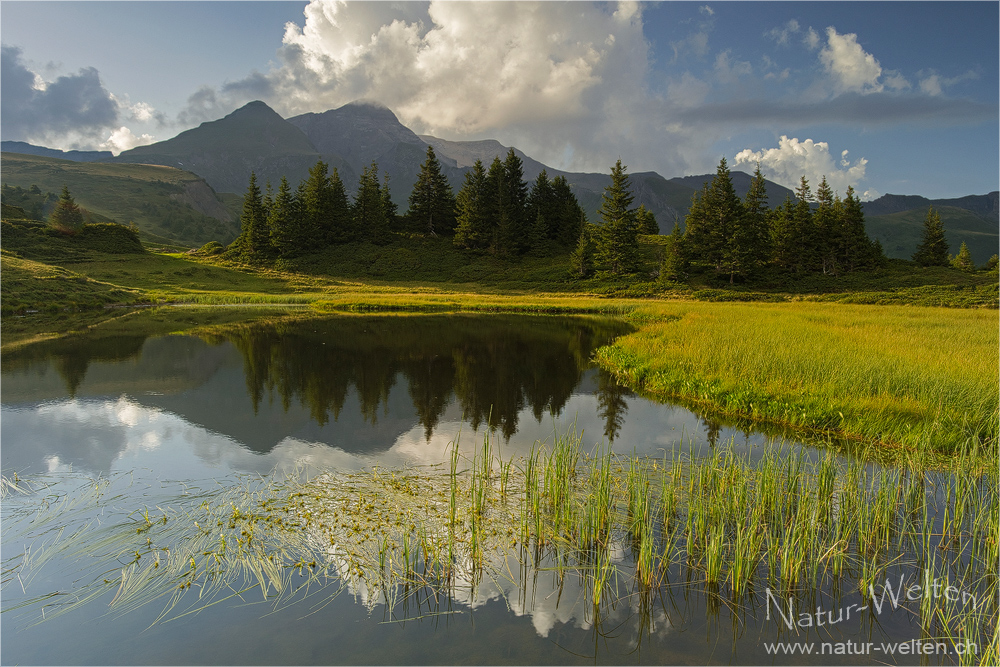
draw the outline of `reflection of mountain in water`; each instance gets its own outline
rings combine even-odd
[[[624,324],[596,318],[522,317],[452,315],[409,317],[341,317],[229,327],[205,337],[86,336],[27,347],[3,358],[3,402],[7,408],[70,398],[116,398],[127,394],[137,404],[171,412],[260,452],[269,452],[286,438],[328,444],[356,453],[385,451],[402,434],[421,424],[428,439],[442,421],[468,420],[475,428],[485,424],[509,437],[517,430],[519,413],[529,408],[537,420],[560,412],[588,369],[593,351],[629,329]],[[601,371],[595,384],[607,436],[612,439],[622,424],[625,391]],[[70,438],[53,454],[65,461],[77,459],[79,445]],[[100,460],[115,456],[109,450]]]

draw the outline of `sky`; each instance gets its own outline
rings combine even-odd
[[[724,157],[731,169],[752,172],[757,163],[770,180],[793,188],[804,175],[814,188],[823,177],[841,195],[851,186],[867,200],[888,193],[944,198],[996,191],[1000,177],[1000,5],[996,2],[465,2],[344,2],[324,0],[305,2],[32,2],[0,1],[1,58],[0,133],[3,138],[56,148],[118,151],[169,138],[259,98],[285,117],[331,109],[358,99],[384,103],[413,131],[452,140],[499,139],[550,166],[571,171],[607,172],[619,157],[631,172],[656,171],[666,177],[711,173]]]

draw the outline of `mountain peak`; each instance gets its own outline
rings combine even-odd
[[[353,169],[359,171],[398,144],[410,144],[424,147],[425,145],[416,134],[402,124],[389,108],[377,102],[365,100],[357,100],[338,108],[319,113],[308,113],[289,118],[288,122],[302,130],[321,154],[337,154],[344,158]]]

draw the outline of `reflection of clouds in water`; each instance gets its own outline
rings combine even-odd
[[[571,569],[561,578],[556,570],[560,564],[552,557],[545,558],[537,565],[522,565],[514,554],[496,554],[482,570],[489,573],[472,579],[472,560],[467,556],[460,558],[453,586],[446,592],[452,601],[471,609],[477,609],[491,602],[504,601],[509,610],[517,616],[529,616],[537,635],[545,638],[558,625],[572,624],[584,631],[594,626],[594,609],[588,581]],[[626,621],[649,624],[641,630],[664,638],[672,627],[664,609],[654,605],[647,612],[647,618],[642,617],[638,596],[631,597],[614,605],[601,604],[601,624],[608,626],[618,626]],[[387,602],[386,594],[378,584],[379,576],[359,575],[339,546],[331,546],[327,552],[338,573],[357,603],[372,609]],[[610,547],[611,559],[616,566],[624,566],[626,572],[630,571],[624,545],[614,542]]]
[[[73,399],[25,408],[3,407],[4,465],[20,469],[47,469],[51,458],[59,464],[98,473],[138,466],[172,474],[196,474],[234,471],[268,473],[274,470],[293,470],[300,467],[358,469],[378,464],[388,467],[447,463],[452,442],[458,441],[461,452],[468,457],[481,448],[487,430],[485,424],[476,429],[454,417],[438,424],[429,438],[419,423],[385,443],[385,449],[354,454],[338,446],[286,436],[264,454],[251,450],[233,438],[191,423],[175,413],[145,406],[125,396],[112,400]],[[597,413],[597,399],[591,394],[578,394],[571,397],[560,416],[536,420],[528,408],[519,414],[519,429],[508,442],[496,433],[490,435],[493,448],[505,458],[527,455],[537,440],[551,445],[556,435],[575,429],[582,434],[585,452],[604,442],[602,420]],[[615,445],[618,450],[658,456],[697,430],[697,419],[685,410],[632,399],[629,416]]]

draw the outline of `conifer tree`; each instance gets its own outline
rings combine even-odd
[[[76,204],[74,199],[71,195],[68,187],[64,185],[60,196],[55,207],[50,216],[50,223],[53,228],[62,233],[69,235],[76,234],[83,227],[84,221],[84,216],[80,207]]]
[[[779,267],[790,270],[796,266],[801,246],[795,223],[795,206],[789,195],[783,203],[772,213],[771,235],[772,257],[775,264]]]
[[[531,220],[535,221],[540,213],[546,222],[546,238],[553,238],[555,234],[554,225],[556,218],[557,203],[554,189],[547,176],[547,172],[543,169],[539,174],[532,186],[527,199],[527,213]]]
[[[580,233],[576,247],[570,256],[571,269],[570,274],[576,278],[584,278],[588,277],[593,273],[594,267],[595,244],[593,239],[595,231],[590,224],[582,223]]]
[[[700,256],[714,266],[717,272],[729,276],[732,283],[734,273],[739,272],[743,251],[737,244],[739,240],[738,231],[743,215],[743,206],[734,189],[727,163],[724,156],[720,161],[716,174],[708,188],[707,197],[703,203],[705,222],[704,246],[699,249]]]
[[[834,194],[824,174],[816,192],[817,209],[813,215],[813,222],[815,229],[817,267],[826,275],[836,275],[840,268],[837,261],[838,251],[841,245],[839,237],[841,225],[837,219]]]
[[[753,275],[768,261],[770,252],[769,213],[767,202],[766,183],[758,165],[743,203],[741,216],[737,219],[730,243],[732,247],[727,254],[730,260],[730,283],[735,275],[746,277]]]
[[[554,202],[554,220],[549,220],[550,237],[564,247],[572,247],[577,241],[585,223],[586,216],[577,199],[564,176],[558,176],[551,181]]]
[[[297,208],[294,195],[291,191],[287,178],[283,176],[269,211],[267,219],[271,242],[280,257],[285,258],[297,256],[306,250],[309,246],[309,239],[302,234],[302,217]]]
[[[611,184],[605,188],[602,205],[598,212],[603,222],[597,244],[598,258],[606,270],[616,275],[621,275],[635,272],[639,266],[638,239],[638,226],[635,214],[635,209],[631,208],[634,197],[631,191],[631,184],[625,168],[619,159],[611,171]]]
[[[390,185],[390,176],[386,171],[383,175],[383,181],[381,191],[382,208],[386,229],[386,233],[383,237],[383,242],[388,242],[388,233],[398,229],[397,221],[398,215],[398,208],[391,198]]]
[[[944,234],[944,227],[939,214],[930,206],[925,220],[922,240],[911,259],[921,266],[947,266],[949,262],[949,247]]]
[[[975,271],[975,266],[973,261],[967,244],[963,241],[961,245],[960,250],[952,262],[952,265],[956,268],[963,271],[970,272]]]
[[[255,173],[251,172],[248,188],[244,198],[244,203],[240,221],[241,225],[241,233],[234,243],[241,259],[250,262],[258,262],[267,258],[271,253],[270,235],[264,210],[261,190],[257,184]]]
[[[689,271],[689,261],[685,237],[681,230],[679,223],[675,222],[672,232],[667,238],[661,263],[659,276],[660,282],[679,282],[685,280]]]
[[[439,234],[451,234],[455,231],[456,217],[455,213],[456,201],[447,178],[442,174],[440,164],[432,147],[428,145],[426,161],[422,164],[417,180],[409,197],[409,208],[406,215],[414,228],[435,236]]]
[[[641,203],[636,212],[636,216],[640,234],[655,235],[659,235],[659,226],[656,220],[655,215]]]
[[[338,239],[334,217],[333,196],[328,175],[328,165],[320,159],[309,171],[301,193],[302,235],[299,240],[311,239],[310,248],[301,248],[301,252],[322,248]]]
[[[528,222],[527,217],[527,200],[528,188],[523,178],[523,164],[511,147],[503,164],[504,172],[504,192],[500,204],[501,208],[500,225],[498,232],[500,254],[505,255],[524,253],[526,247]]]
[[[866,230],[862,205],[856,195],[852,186],[848,186],[846,195],[841,204],[839,212],[839,231],[838,240],[840,244],[837,261],[846,271],[853,271],[866,268],[873,268],[881,263],[884,257],[880,242],[872,242],[868,235]]]
[[[817,264],[819,257],[817,237],[810,204],[813,200],[810,187],[806,177],[802,176],[799,187],[795,191],[797,201],[794,208],[792,229],[798,248],[792,267],[797,273],[811,270]]]
[[[355,228],[359,231],[362,240],[379,245],[387,242],[389,232],[383,196],[378,180],[378,166],[373,161],[372,165],[363,167],[359,180],[358,190],[352,209]]]
[[[329,194],[328,205],[330,209],[328,218],[330,226],[330,232],[328,237],[332,243],[343,243],[358,239],[359,232],[354,225],[352,212],[345,185],[339,175],[338,170],[334,168],[328,179]]]
[[[488,213],[486,209],[488,197],[486,172],[481,161],[477,159],[471,171],[465,173],[465,181],[456,199],[457,215],[457,223],[455,236],[453,241],[455,246],[469,249],[480,249],[489,246]]]

